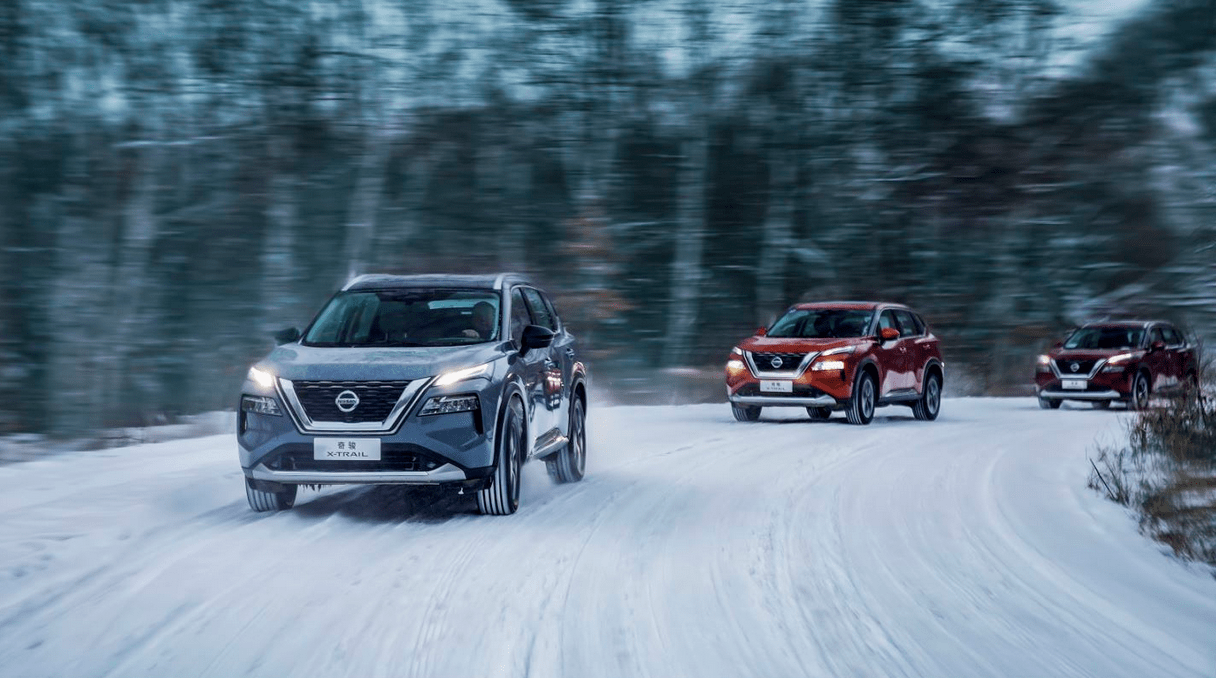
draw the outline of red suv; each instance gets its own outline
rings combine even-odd
[[[874,302],[831,302],[794,305],[769,328],[763,328],[734,348],[726,366],[727,394],[737,421],[756,421],[764,407],[805,407],[812,419],[827,419],[833,410],[843,409],[850,423],[863,425],[871,422],[876,407],[895,404],[910,406],[917,419],[935,420],[940,408],[944,369],[937,337],[931,333],[921,317],[906,306]]]
[[[1183,390],[1198,385],[1198,362],[1195,349],[1175,327],[1168,323],[1153,321],[1122,321],[1087,324],[1075,330],[1047,354],[1039,356],[1035,377],[1040,406],[1046,409],[1057,409],[1063,400],[1080,400],[1092,402],[1095,407],[1105,408],[1115,401],[1126,402],[1130,410],[1146,408],[1151,393]]]

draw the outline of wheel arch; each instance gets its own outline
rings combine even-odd
[[[881,393],[881,372],[875,359],[871,357],[867,357],[859,364],[854,373],[853,384],[849,387],[852,389],[856,384],[861,374],[867,372],[874,378],[876,394]],[[850,397],[856,394],[850,393]]]
[[[925,380],[927,380],[930,375],[935,374],[938,376],[941,385],[944,389],[944,364],[939,359],[931,358],[926,364],[924,371],[924,380],[922,380],[922,386]]]
[[[512,398],[518,398],[524,411],[524,415],[521,422],[524,432],[525,440],[530,441],[529,434],[529,425],[527,413],[527,402],[526,391],[518,378],[512,378],[503,388],[500,396],[495,420],[493,450],[494,448],[493,464],[498,465],[501,435],[505,421],[506,412]]]

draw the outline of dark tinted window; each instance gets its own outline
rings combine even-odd
[[[499,295],[489,290],[423,289],[390,290],[363,290],[340,293],[329,302],[306,333],[302,343],[312,346],[441,346],[475,343],[495,339],[498,332]]]
[[[1149,340],[1151,345],[1153,343],[1160,342],[1165,343],[1165,340],[1162,331],[1161,327],[1154,327],[1151,331]]]
[[[867,330],[872,317],[872,310],[836,309],[793,309],[780,318],[767,332],[767,336],[777,338],[838,338],[862,336]]]
[[[1179,346],[1185,344],[1185,341],[1180,333],[1174,328],[1170,326],[1163,327],[1163,335],[1167,344],[1173,346]]]
[[[528,325],[534,323],[525,304],[523,297],[519,288],[512,289],[511,299],[510,339],[518,343],[521,341],[524,328]]]
[[[900,327],[901,336],[917,336],[923,334],[923,328],[911,312],[904,310],[896,310],[895,315]]]
[[[532,316],[535,320],[535,324],[557,331],[557,325],[548,307],[544,302],[541,295],[537,290],[530,288],[524,288],[523,292],[528,304]]]

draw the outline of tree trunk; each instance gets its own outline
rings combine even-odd
[[[675,233],[675,251],[672,263],[668,313],[668,328],[662,363],[666,367],[675,367],[685,365],[691,354],[690,340],[693,336],[699,313],[700,286],[704,278],[703,267],[704,238],[706,234],[705,211],[706,186],[708,179],[708,130],[703,127],[690,138],[684,141],[679,175],[677,217]]]
[[[792,240],[793,201],[795,196],[795,167],[789,152],[779,149],[770,154],[770,186],[766,217],[763,224],[762,245],[758,263],[756,321],[760,325],[767,325],[785,306],[784,284]]]
[[[370,247],[375,237],[376,221],[382,195],[387,164],[391,155],[391,144],[387,133],[379,131],[368,134],[368,148],[364,152],[351,205],[346,232],[345,257],[348,265],[347,279],[366,272]]]

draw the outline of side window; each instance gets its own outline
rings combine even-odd
[[[546,304],[537,290],[530,288],[524,288],[523,293],[528,303],[529,308],[536,324],[555,331],[557,330],[557,325]]]
[[[899,327],[895,319],[894,312],[890,310],[887,310],[882,312],[879,319],[879,331],[888,328],[893,328],[899,331]]]
[[[1160,327],[1155,327],[1151,330],[1150,339],[1150,346],[1154,343],[1159,341],[1164,343],[1165,341]]]
[[[922,329],[911,312],[904,310],[896,310],[895,314],[899,324],[901,332],[901,336],[917,336],[923,334]]]
[[[1165,342],[1170,346],[1181,346],[1185,344],[1185,341],[1180,333],[1173,326],[1167,326],[1163,328],[1163,334]]]
[[[519,288],[514,288],[511,294],[511,308],[510,339],[518,344],[521,341],[524,328],[532,322],[529,312],[525,304],[523,296]]]

